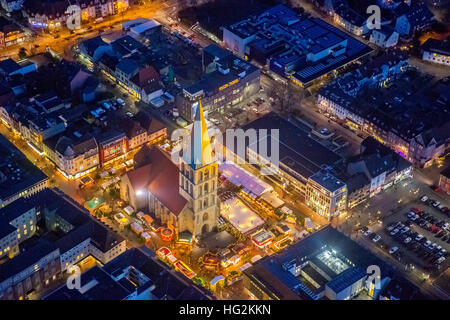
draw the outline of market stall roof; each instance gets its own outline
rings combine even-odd
[[[193,238],[193,237],[192,233],[186,230],[180,233],[179,232],[178,241],[179,241],[191,243]]]
[[[285,202],[278,197],[274,192],[266,192],[260,197],[263,199],[267,202],[275,209],[276,209],[284,205]]]
[[[230,199],[222,203],[221,208],[221,215],[225,218],[240,232],[244,234],[250,232],[263,225],[265,222],[259,215],[254,212],[240,200],[237,198],[233,198],[235,199]]]
[[[151,239],[151,236],[146,232],[144,232],[140,235],[146,240]]]
[[[257,196],[259,196],[266,192],[274,190],[269,184],[268,184],[255,176],[249,172],[231,163],[222,163],[219,167],[219,171],[221,171],[223,176],[229,181],[235,185],[240,186],[248,190],[248,193],[252,193]]]
[[[212,279],[210,283],[213,287],[215,285],[220,281],[224,281],[225,279],[226,278],[222,275],[218,275],[220,276],[217,276],[213,279]]]
[[[133,207],[132,206],[128,206],[123,209],[128,215],[131,215],[134,211]]]
[[[136,215],[138,218],[143,219],[145,215],[142,211],[139,211]]]
[[[242,272],[247,269],[251,267],[252,265],[251,263],[247,262],[238,269],[241,273]]]
[[[261,255],[256,255],[251,258],[251,263],[254,263],[262,258]]]

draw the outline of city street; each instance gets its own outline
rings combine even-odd
[[[71,48],[86,39],[91,38],[108,29],[108,32],[121,30],[121,24],[126,21],[138,18],[147,18],[161,20],[168,16],[167,12],[172,12],[176,1],[174,0],[167,1],[159,0],[154,1],[145,1],[145,5],[136,5],[131,7],[124,13],[104,18],[102,22],[96,23],[92,21],[82,23],[82,28],[71,34],[68,29],[63,29],[50,33],[44,32],[40,29],[34,28],[35,36],[31,36],[24,42],[20,44],[5,48],[0,50],[0,56],[4,59],[9,58],[17,59],[18,52],[21,47],[26,48],[28,53],[36,54],[45,52],[47,47],[57,54],[72,60]]]

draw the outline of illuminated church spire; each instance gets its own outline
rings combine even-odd
[[[186,159],[186,162],[191,165],[194,169],[208,165],[214,162],[214,158],[212,150],[210,138],[208,132],[208,130],[204,116],[203,109],[200,100],[195,108],[195,116],[191,134],[190,146],[191,150],[188,154],[189,159]]]

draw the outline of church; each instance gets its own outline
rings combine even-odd
[[[137,210],[148,212],[162,226],[166,225],[172,227],[178,235],[191,238],[210,231],[217,226],[220,206],[217,195],[218,181],[218,162],[213,153],[201,103],[196,106],[194,121],[189,140],[190,150],[183,150],[178,164],[173,162],[170,155],[156,146],[152,147],[144,146],[134,157],[134,169],[121,176],[120,193],[122,200],[127,202]]]

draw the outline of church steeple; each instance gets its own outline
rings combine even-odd
[[[210,164],[215,161],[212,150],[210,138],[208,133],[208,129],[205,120],[202,105],[200,100],[196,107],[194,120],[192,129],[191,133],[190,146],[190,152],[187,152],[185,160],[192,168],[196,169]]]
[[[218,185],[218,164],[213,153],[210,138],[207,131],[207,127],[202,108],[201,102],[199,102],[195,111],[195,117],[188,146],[190,150],[183,149],[183,153],[182,160],[180,164],[180,183],[179,192],[188,202],[189,214],[184,215],[185,229],[189,231],[195,236],[199,234],[211,231],[218,224],[219,210],[219,205],[217,193]]]

